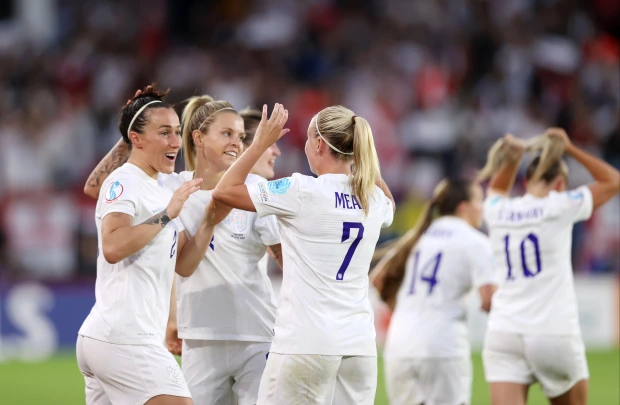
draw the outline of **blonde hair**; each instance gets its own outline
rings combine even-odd
[[[405,274],[405,266],[410,253],[417,244],[422,236],[428,229],[433,221],[438,217],[455,214],[462,202],[470,201],[472,197],[472,188],[474,181],[463,179],[443,179],[435,188],[431,200],[426,203],[422,213],[415,226],[393,244],[389,251],[384,250],[375,254],[372,260],[377,260],[386,257],[381,265],[385,274],[385,280],[379,292],[382,300],[387,303],[395,299]]]
[[[214,122],[217,115],[220,111],[230,111],[237,113],[229,102],[221,100],[216,101],[209,95],[191,97],[183,110],[181,119],[182,123],[183,151],[185,159],[185,170],[192,171],[196,169],[196,150],[192,132],[199,129],[203,134],[207,133],[210,125]]]
[[[365,213],[368,214],[370,203],[370,199],[373,194],[376,181],[380,176],[379,162],[374,144],[373,134],[369,124],[364,118],[355,115],[354,112],[342,106],[332,106],[324,109],[315,116],[316,122],[317,136],[321,136],[330,147],[332,155],[339,160],[353,163],[349,183],[352,193],[358,200]]]
[[[545,134],[540,136],[535,137],[528,141],[526,147],[526,152],[533,153],[541,152],[539,156],[536,160],[536,165],[535,170],[528,175],[528,180],[537,181],[543,179],[548,182],[548,178],[557,170],[552,170],[556,166],[560,169],[551,180],[559,174],[568,177],[568,168],[562,160],[565,148],[564,142],[558,137]],[[486,164],[478,174],[478,181],[484,181],[490,178],[499,168],[505,161],[514,161],[516,157],[517,153],[515,148],[503,139],[499,139],[489,150]]]

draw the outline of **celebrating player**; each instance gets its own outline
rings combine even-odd
[[[311,120],[305,149],[310,168],[319,178],[297,174],[288,178],[245,185],[244,180],[262,154],[288,130],[283,130],[289,113],[277,103],[268,120],[266,106],[253,143],[223,176],[213,193],[215,200],[239,209],[258,213],[261,217],[273,214],[277,216],[282,238],[284,257],[284,275],[276,321],[274,339],[260,387],[258,404],[373,404],[377,378],[377,361],[373,312],[368,296],[368,270],[381,227],[389,225],[393,218],[394,205],[389,191],[380,178],[379,166],[371,130],[366,120],[341,106],[330,107],[321,111]]]
[[[477,183],[461,179],[453,179],[440,182],[417,225],[400,239],[372,271],[371,278],[385,301],[395,306],[388,332],[384,355],[386,368],[385,377],[391,405],[418,404],[469,404],[471,399],[472,369],[466,319],[465,297],[473,287],[478,289],[483,309],[488,312],[495,287],[491,247],[487,237],[478,230],[482,222],[483,190]]]
[[[586,403],[588,371],[584,345],[581,337],[571,261],[572,224],[588,219],[594,210],[620,192],[620,173],[608,164],[574,146],[563,129],[552,128],[542,137],[534,141],[533,147],[542,148],[542,153],[531,162],[526,172],[526,195],[510,199],[509,194],[515,179],[521,159],[528,145],[509,135],[500,140],[489,152],[489,164],[483,171],[482,178],[493,172],[484,206],[484,216],[489,228],[496,265],[501,277],[497,291],[494,296],[483,353],[486,378],[490,385],[493,405],[525,405],[529,386],[538,381],[552,404],[582,405]],[[564,152],[584,166],[594,178],[594,183],[565,192],[568,179],[568,169],[561,157]]]
[[[282,260],[279,235],[275,217],[259,218],[256,214],[234,209],[222,224],[217,226],[212,240],[203,245],[208,248],[196,270],[182,271],[178,270],[176,294],[179,306],[172,305],[167,337],[167,343],[172,352],[181,353],[183,371],[195,403],[207,405],[255,404],[259,386],[273,334],[275,307],[272,287],[264,269],[260,269],[258,264],[268,246],[280,265]],[[191,97],[183,112],[183,146],[187,171],[168,176],[164,180],[168,187],[175,189],[184,182],[198,176],[205,179],[198,191],[186,203],[179,217],[187,232],[192,235],[200,221],[200,213],[211,200],[211,193],[221,175],[241,155],[245,133],[243,119],[226,101],[215,101],[209,96]],[[266,179],[253,174],[247,176],[246,182],[258,182]],[[103,161],[98,165],[104,169],[110,165]],[[89,184],[96,183],[96,179],[90,179]],[[94,174],[102,172],[96,168]]]
[[[78,365],[85,378],[87,404],[132,404],[169,405],[192,404],[190,393],[176,361],[163,345],[175,265],[195,267],[203,255],[196,242],[200,237],[209,241],[214,231],[214,225],[225,217],[230,209],[214,203],[201,213],[199,229],[189,241],[178,218],[188,197],[199,189],[202,179],[198,178],[184,183],[173,193],[158,183],[158,173],[172,173],[176,156],[181,146],[179,118],[173,109],[163,101],[165,95],[150,86],[140,92],[122,108],[119,128],[125,143],[132,145],[128,163],[113,171],[103,185],[103,191],[98,199],[96,211],[99,254],[97,266],[96,303],[80,329],[77,344]]]

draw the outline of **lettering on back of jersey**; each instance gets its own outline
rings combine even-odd
[[[361,205],[355,196],[344,193],[335,192],[335,208],[352,209],[362,209]]]
[[[537,220],[542,219],[544,212],[543,207],[536,207],[521,211],[505,209],[499,211],[498,216],[499,221],[514,223],[515,222],[520,222],[528,220]]]
[[[116,181],[112,182],[107,190],[105,195],[105,199],[106,203],[110,203],[116,201],[122,194],[124,190],[123,186],[119,181]]]

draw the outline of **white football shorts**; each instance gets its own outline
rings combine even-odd
[[[465,404],[470,404],[473,375],[471,358],[385,358],[385,379],[390,405],[401,405],[422,404],[426,405]]]
[[[260,386],[257,405],[373,405],[375,396],[377,380],[377,358],[367,356],[296,355],[270,353]]]
[[[569,391],[576,383],[589,377],[585,347],[580,335],[527,335],[490,331],[486,334],[483,352],[483,360],[486,379],[488,383],[499,382],[510,382],[529,385],[538,381],[541,385],[543,392],[550,398],[555,398]]]
[[[245,405],[252,405],[256,404],[261,377],[265,368],[267,354],[271,345],[269,342],[255,342],[233,341],[201,340],[185,339],[183,343],[182,370],[193,398],[194,405],[228,405],[232,404]]]
[[[76,351],[78,365],[85,379],[86,405],[130,405],[143,404],[155,396],[166,395],[191,398],[190,392],[183,377],[180,367],[172,354],[168,352],[164,346],[148,345],[126,345],[114,344],[97,340],[82,336],[78,336]]]

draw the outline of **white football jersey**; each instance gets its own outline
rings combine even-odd
[[[393,218],[392,203],[377,186],[372,197],[370,209],[367,217],[348,185],[349,176],[344,174],[326,174],[316,178],[295,173],[292,177],[247,185],[249,194],[260,217],[276,214],[281,234],[284,266],[283,277],[276,318],[275,333],[271,351],[280,354],[357,355],[376,355],[375,333],[373,311],[368,295],[369,280],[368,275],[371,259],[382,227],[389,226]]]
[[[489,240],[484,234],[456,216],[446,216],[436,219],[412,250],[407,260],[405,275],[397,296],[396,306],[390,322],[384,356],[392,358],[470,357],[470,352],[466,317],[467,309],[466,297],[471,290],[486,284],[496,284],[493,268],[493,256]]]
[[[178,219],[171,221],[141,250],[116,264],[109,264],[102,253],[101,230],[102,222],[106,215],[117,212],[133,216],[132,225],[140,224],[166,208],[172,195],[170,191],[133,164],[127,163],[111,173],[102,186],[96,208],[96,222],[98,237],[97,277],[95,290],[96,302],[78,333],[94,339],[117,344],[163,344],[169,312],[170,298],[176,260],[178,235],[183,229]]]
[[[573,282],[573,271],[571,261],[572,231],[574,223],[588,219],[591,215],[593,208],[592,196],[589,187],[585,186],[569,192],[551,192],[546,198],[538,198],[531,195],[515,198],[491,196],[484,203],[484,215],[488,226],[498,274],[498,289],[494,295],[488,328],[492,330],[525,334],[580,334],[577,305]]]
[[[189,278],[177,276],[178,329],[180,338],[185,339],[250,341],[255,342],[271,342],[274,333],[275,311],[274,293],[265,268],[260,268],[259,263],[266,253],[266,246],[279,245],[280,237],[275,216],[260,218],[256,213],[233,209],[225,219],[215,227],[214,235],[206,254],[193,274]],[[188,198],[181,213],[180,218],[189,237],[193,236],[196,232],[207,205],[211,200],[212,191],[198,190]],[[165,177],[166,184],[174,190],[193,178],[193,172],[185,172]],[[250,173],[245,183],[265,181],[262,177]]]

